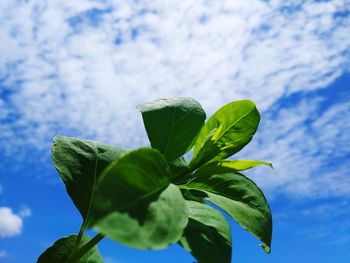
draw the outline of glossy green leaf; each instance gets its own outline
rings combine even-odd
[[[223,215],[208,205],[192,201],[186,201],[189,213],[189,222],[185,230],[182,238],[179,242],[182,247],[188,251],[201,263],[211,263],[215,262],[226,263],[230,263],[231,259],[232,249],[230,227]]]
[[[197,168],[210,161],[216,161],[225,159],[239,151],[247,144],[250,142],[257,129],[260,119],[259,113],[254,103],[248,100],[241,100],[227,104],[214,113],[203,127],[200,132],[196,141],[192,160],[190,161],[191,166]]]
[[[37,263],[88,263],[86,262],[93,263],[102,263],[104,262],[98,250],[97,246],[95,246],[79,259],[77,260],[73,260],[72,257],[73,252],[76,245],[77,235],[74,234],[67,237],[62,238],[58,240],[42,254],[40,256],[37,261]],[[91,240],[90,236],[83,235],[80,243],[80,247]]]
[[[253,168],[260,165],[265,165],[271,167],[269,168],[273,168],[272,163],[267,162],[263,161],[255,160],[226,160],[222,161],[219,161],[213,165],[230,168],[233,170],[237,171],[241,171]]]
[[[140,200],[127,209],[127,211],[117,209],[103,217],[94,227],[98,231],[112,239],[125,245],[140,249],[162,249],[176,242],[180,239],[188,221],[187,212],[187,207],[179,189],[175,185],[171,184],[159,195],[155,194],[144,200]]]
[[[165,159],[157,150],[149,148],[141,148],[137,150],[131,151],[115,162],[108,166],[98,180],[97,186],[92,207],[92,223],[93,228],[112,239],[129,246],[142,249],[159,249],[164,248],[173,243],[178,241],[187,222],[187,212],[184,200],[179,189],[174,185],[170,184],[171,178],[168,165]]]
[[[111,162],[124,154],[128,151],[127,149],[110,145],[104,144],[94,141],[58,136],[54,137],[54,143],[52,149],[52,154],[53,162],[66,186],[67,191],[76,206],[80,212],[85,222],[88,223],[89,212],[98,177],[100,176],[102,172]]]
[[[198,102],[191,98],[173,98],[169,99],[161,99],[139,105],[138,108],[141,111],[145,127],[150,141],[153,148],[157,149],[164,154],[167,160],[173,160],[181,156],[190,150],[197,135],[204,123],[206,116],[204,111]]]
[[[271,211],[265,197],[262,192],[254,182],[238,172],[228,172],[233,170],[232,169],[208,164],[197,171],[194,175],[194,179],[182,187],[190,189],[196,189],[202,191],[207,194],[206,199],[221,208],[245,229],[264,242],[263,246],[266,252],[270,251],[272,228],[272,222]]]

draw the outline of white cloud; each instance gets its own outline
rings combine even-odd
[[[0,236],[1,238],[8,237],[12,237],[20,234],[22,230],[22,228],[23,222],[21,217],[13,212],[10,208],[6,207],[0,207]]]
[[[18,214],[14,213],[11,208],[7,207],[0,207],[0,238],[11,237],[21,234],[23,226],[23,219],[26,217],[30,217],[32,214],[31,209],[25,206],[22,206],[22,207],[18,213]]]
[[[348,215],[350,212],[349,206],[350,202],[346,201],[334,202],[330,203],[324,203],[314,206],[302,209],[297,215],[294,216],[299,217],[297,216],[321,221],[332,219],[333,221],[335,217],[347,218],[345,217],[341,217],[344,215]]]
[[[0,143],[5,154],[22,158],[20,148],[24,145],[47,151],[52,138],[58,130],[63,133],[77,133],[84,137],[92,137],[107,142],[135,147],[147,143],[140,116],[135,107],[137,103],[160,97],[181,96],[190,96],[200,101],[208,111],[212,112],[225,102],[242,98],[255,100],[266,116],[258,140],[248,153],[250,158],[262,156],[274,162],[276,168],[272,175],[260,180],[264,187],[280,188],[299,195],[349,194],[349,182],[345,175],[350,169],[346,164],[335,168],[335,172],[314,176],[322,170],[329,153],[343,155],[337,149],[348,149],[349,136],[342,132],[348,125],[332,118],[336,113],[347,114],[345,103],[333,107],[317,118],[318,101],[299,101],[294,110],[284,109],[277,112],[277,118],[267,115],[274,105],[284,97],[299,92],[307,92],[323,88],[349,69],[350,27],[350,16],[338,15],[349,10],[343,0],[323,1],[193,1],[155,1],[149,2],[135,1],[75,1],[71,3],[55,0],[47,2],[16,2],[5,0],[0,3],[0,25],[0,77],[7,99],[0,99],[0,119],[10,120],[0,127]],[[311,120],[311,127],[305,125]]]

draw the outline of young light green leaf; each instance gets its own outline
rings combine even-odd
[[[255,160],[222,160],[224,161],[219,161],[216,163],[214,163],[214,165],[224,167],[226,167],[236,171],[241,171],[253,168],[259,165],[266,165],[270,167],[271,168],[273,168],[272,163],[263,161]]]
[[[160,249],[178,241],[187,222],[187,216],[186,207],[180,191],[176,186],[170,184],[171,178],[168,165],[165,159],[157,150],[149,148],[141,148],[137,150],[131,151],[107,167],[101,176],[99,177],[91,211],[92,223],[90,226],[112,239],[126,245],[142,249]]]
[[[87,263],[85,262],[94,263],[103,263],[103,259],[100,254],[96,245],[83,256],[79,259],[75,260],[72,257],[76,243],[77,239],[77,235],[73,234],[69,236],[62,238],[58,240],[42,254],[40,256],[37,261],[37,263]],[[83,235],[80,243],[80,247],[90,241],[91,239],[88,235]]]
[[[80,212],[87,225],[89,218],[89,213],[97,181],[103,170],[113,161],[129,151],[127,149],[110,145],[100,143],[95,141],[85,140],[60,136],[55,136],[52,148],[52,156],[54,164],[66,186],[67,191],[76,206]]]
[[[245,229],[265,243],[264,248],[266,252],[270,252],[272,229],[272,222],[271,211],[265,197],[262,192],[255,183],[243,175],[237,172],[228,172],[228,168],[219,166],[216,168],[211,163],[199,169],[194,175],[194,179],[182,187],[190,189],[196,189],[205,192],[207,195],[206,199],[221,208]]]
[[[205,204],[192,201],[186,201],[189,212],[189,222],[185,230],[182,238],[179,242],[182,247],[188,251],[201,263],[211,263],[215,262],[226,263],[230,263],[231,261],[232,246],[231,241],[230,227],[224,217],[217,211],[213,208]]]
[[[260,120],[260,115],[254,103],[248,100],[241,100],[227,104],[214,113],[203,127],[200,132],[196,141],[194,150],[193,157],[190,163],[191,166],[197,168],[210,161],[215,161],[224,159],[234,154],[242,149],[245,145],[249,143],[256,131]]]
[[[168,99],[161,99],[139,105],[138,108],[141,111],[145,127],[150,141],[153,148],[157,149],[164,154],[167,160],[173,160],[181,156],[190,150],[197,135],[204,123],[206,116],[204,111],[198,102],[191,98],[172,98]]]

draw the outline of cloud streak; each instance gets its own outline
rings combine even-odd
[[[249,98],[256,101],[265,116],[257,141],[246,153],[249,158],[261,157],[273,161],[278,174],[260,180],[264,187],[272,189],[281,188],[288,193],[299,195],[349,195],[349,182],[344,175],[350,170],[347,165],[336,165],[333,174],[321,172],[328,162],[327,157],[331,151],[342,157],[346,154],[335,149],[345,149],[350,137],[341,131],[350,127],[333,116],[348,115],[348,103],[344,102],[319,113],[322,97],[310,101],[303,99],[297,100],[292,107],[275,107],[286,97],[301,93],[307,94],[326,87],[349,69],[350,27],[349,7],[342,1],[263,1],[251,0],[246,2],[230,1],[174,1],[166,3],[162,1],[143,2],[135,1],[76,1],[67,4],[61,1],[37,2],[23,2],[1,1],[0,10],[7,10],[0,14],[0,63],[0,121],[0,144],[8,156],[15,154],[20,158],[23,145],[40,150],[48,150],[51,139],[57,132],[82,136],[132,147],[147,144],[140,117],[134,106],[139,103],[160,97],[191,96],[201,102],[210,113],[224,103],[235,99]]]
[[[251,146],[244,154],[243,158],[254,156],[260,159],[271,161],[274,165],[274,171],[263,170],[252,172],[253,177],[263,187],[283,190],[292,196],[309,197],[346,196],[350,195],[350,181],[349,177],[350,165],[345,161],[349,156],[349,136],[346,131],[350,129],[350,124],[344,120],[350,118],[350,103],[346,102],[331,105],[327,109],[323,109],[322,98],[317,97],[313,99],[304,99],[297,103],[278,111],[276,115],[266,120],[262,119],[262,124]]]

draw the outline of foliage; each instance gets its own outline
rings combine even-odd
[[[271,211],[262,192],[254,182],[240,172],[262,164],[272,167],[270,163],[253,160],[231,160],[227,158],[238,152],[249,143],[257,129],[260,119],[259,113],[254,103],[248,100],[234,101],[217,110],[205,124],[206,115],[199,103],[189,97],[157,100],[139,106],[152,148],[145,147],[133,150],[92,141],[59,136],[55,137],[52,149],[53,162],[66,186],[67,191],[82,217],[82,225],[78,235],[72,235],[59,239],[39,257],[37,263],[56,262],[103,262],[96,245],[102,238],[107,237],[122,244],[139,249],[163,249],[174,243],[178,243],[201,263],[210,263],[215,262],[230,263],[232,247],[230,228],[224,216],[213,207],[218,206],[245,229],[262,241],[264,250],[270,252],[272,229]],[[99,233],[92,239],[84,234],[87,229],[93,229]],[[192,158],[187,164],[183,156],[194,147]]]

